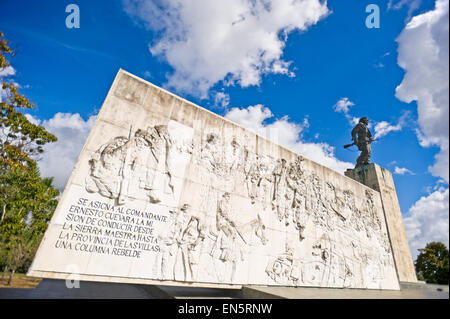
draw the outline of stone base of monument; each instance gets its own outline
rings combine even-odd
[[[241,289],[228,289],[206,288],[192,287],[170,286],[145,285],[133,284],[124,284],[101,282],[80,281],[76,286],[73,282],[69,282],[69,286],[74,286],[69,289],[65,280],[55,279],[43,279],[37,287],[33,289],[13,288],[0,288],[0,299],[231,299],[244,298]]]
[[[121,284],[100,282],[80,282],[79,288],[67,288],[65,280],[45,279],[34,289],[0,288],[0,299],[449,299],[449,286],[420,283],[401,283],[401,290],[346,289],[319,288],[305,287],[245,286],[240,289],[228,289],[146,285]]]
[[[89,299],[168,299],[173,298],[160,289],[155,286],[131,284],[118,284],[102,282],[89,282],[87,281],[79,282],[79,286],[68,288],[65,280],[51,279],[43,279],[35,289],[20,289],[8,288],[0,289],[0,299]]]
[[[272,299],[276,298],[289,299],[449,299],[449,285],[440,285],[420,283],[400,283],[401,290],[385,290],[363,289],[350,289],[340,288],[336,289],[330,288],[294,287],[280,287],[248,286],[242,288],[242,294],[245,299]]]

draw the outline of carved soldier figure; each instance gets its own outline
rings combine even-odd
[[[128,139],[122,136],[115,138],[107,144],[101,147],[93,156],[89,162],[91,169],[90,173],[86,178],[86,190],[89,192],[99,192],[102,196],[110,198],[117,198],[119,194],[120,181],[121,177],[120,176],[124,158],[123,149],[123,145],[127,143]]]
[[[198,264],[199,260],[199,251],[198,247],[205,237],[203,229],[200,223],[200,219],[196,216],[191,216],[187,225],[183,231],[180,238],[178,238],[178,245],[181,250],[182,257],[183,261],[185,280],[194,280],[194,273],[193,269],[194,265]]]
[[[209,133],[206,138],[206,143],[201,153],[201,160],[206,166],[209,171],[221,176],[223,176],[225,172],[223,170],[223,162],[221,148],[221,141],[218,135],[214,133]]]
[[[164,182],[164,193],[173,193],[174,189],[173,180],[173,171],[177,163],[176,162],[174,157],[178,155],[174,152],[177,151],[173,141],[169,133],[167,125],[158,125],[160,126],[155,126],[155,128],[159,134],[159,135],[163,141],[164,147],[163,154],[161,154],[164,160],[164,174],[163,178]]]
[[[168,248],[167,250],[175,259],[173,266],[173,278],[176,278],[176,272],[177,266],[180,262],[179,256],[180,257],[183,270],[184,280],[194,280],[194,275],[193,266],[198,263],[198,256],[200,251],[198,248],[205,237],[204,230],[205,228],[199,217],[191,213],[189,204],[184,204],[176,214],[173,227],[173,232],[163,241]],[[165,256],[163,269],[166,268],[168,256]]]
[[[158,125],[153,128],[148,128],[148,136],[150,148],[152,155],[149,159],[150,162],[148,166],[145,189],[149,190],[149,195],[150,201],[154,203],[159,202],[163,191],[168,194],[173,193],[174,188],[172,178],[172,172],[174,165],[172,156],[173,142],[169,134],[167,125]]]
[[[128,195],[128,189],[132,178],[135,171],[140,170],[145,166],[145,162],[143,154],[146,147],[148,147],[148,142],[146,139],[146,134],[142,129],[138,129],[133,137],[124,145],[125,157],[123,162],[122,175],[122,179],[120,187],[120,191],[119,196],[117,200],[119,205],[124,204]]]
[[[284,182],[284,177],[285,179],[287,167],[285,158],[277,161],[277,165],[275,168],[273,173],[275,177],[274,184],[275,182],[274,189],[274,199],[275,199],[279,196],[278,193],[281,190],[279,189]]]
[[[309,180],[307,186],[307,197],[308,195],[306,206],[307,211],[310,211],[312,215],[314,224],[324,226],[326,222],[326,216],[327,210],[325,206],[324,194],[323,187],[321,181],[317,175],[314,173],[309,176]]]
[[[306,192],[306,189],[303,180],[303,175],[304,171],[303,166],[303,158],[299,155],[295,160],[289,164],[287,171],[286,181],[288,185],[286,195],[287,200],[286,203],[285,220],[286,227],[289,223],[291,212],[291,210],[294,214],[293,218],[294,222],[298,221],[298,218],[301,213],[302,207],[305,208],[305,201],[304,197]],[[302,235],[300,235],[300,240],[302,240]],[[299,226],[298,222],[296,227]]]
[[[217,207],[216,224],[219,235],[216,242],[219,246],[222,252],[220,258],[222,261],[226,261],[232,259],[232,255],[233,243],[236,236],[235,226],[234,222],[230,219],[231,211],[230,199],[230,195],[228,192],[223,194],[222,200],[219,201]]]
[[[148,191],[149,200],[153,203],[157,203],[161,201],[160,197],[160,193],[165,177],[167,159],[166,134],[164,134],[167,130],[167,126],[157,126],[153,127],[148,127],[144,137],[148,145],[149,153],[146,160],[146,171],[145,176],[141,176],[141,183],[140,187]]]
[[[359,122],[353,129],[351,133],[352,135],[352,139],[357,147],[361,151],[360,155],[357,160],[356,168],[360,166],[366,165],[370,164],[371,150],[371,142],[374,140],[370,131],[368,127],[369,121],[368,117],[364,117],[359,120]]]
[[[273,174],[274,176],[274,188],[273,199],[272,203],[273,209],[275,209],[278,215],[280,222],[285,217],[285,213],[286,207],[285,207],[287,199],[286,196],[286,179],[287,167],[285,158],[277,161],[277,165],[274,170]]]
[[[219,259],[225,263],[231,263],[230,281],[233,282],[236,271],[236,264],[239,259],[242,259],[242,255],[239,246],[238,248],[237,237],[238,233],[235,222],[231,219],[232,211],[230,200],[230,193],[227,192],[223,194],[222,199],[218,201],[216,217],[216,226],[218,233],[215,243],[210,253],[211,256],[214,256],[217,246],[220,250],[220,254]]]
[[[273,177],[272,170],[273,172],[273,166],[272,168],[268,159],[263,157],[263,159],[258,167],[259,175],[259,179],[257,183],[258,192],[258,196],[262,202],[263,208],[266,209],[267,207],[267,202],[270,202],[272,193]]]
[[[229,145],[228,146],[226,152],[225,157],[227,168],[230,174],[233,174],[238,168],[241,164],[241,147],[237,141],[235,136]]]
[[[247,153],[248,155],[247,161],[246,180],[247,187],[249,196],[253,205],[255,203],[258,196],[258,186],[261,176],[259,168],[259,159],[258,155],[251,153]]]

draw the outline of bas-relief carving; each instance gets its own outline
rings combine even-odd
[[[206,236],[206,226],[200,217],[191,213],[189,204],[184,204],[178,211],[169,211],[172,215],[172,227],[168,234],[161,237],[164,247],[160,267],[160,279],[168,279],[188,281],[194,281],[196,267],[199,261],[199,256],[201,249],[202,243]],[[170,268],[172,273],[167,273]]]
[[[213,242],[212,247],[209,253],[211,257],[228,265],[232,268],[229,272],[229,282],[234,282],[237,262],[244,260],[244,250],[245,246],[265,245],[268,242],[265,234],[265,227],[259,215],[255,219],[243,224],[239,224],[234,219],[235,214],[230,204],[230,194],[225,192],[217,204],[216,221],[215,229],[211,229],[210,234]]]
[[[294,258],[294,248],[287,243],[286,244],[285,252],[281,254],[274,259],[269,261],[269,263],[266,268],[266,272],[269,277],[275,282],[281,284],[288,285],[292,284],[297,285],[300,276],[299,272],[300,268],[297,262],[298,260]]]
[[[246,223],[240,223],[235,220],[236,214],[230,204],[230,193],[224,193],[217,204],[215,223],[207,224],[207,220],[202,213],[192,211],[189,204],[183,204],[181,208],[175,211],[170,211],[171,217],[170,225],[160,236],[160,241],[163,245],[162,253],[154,270],[159,279],[168,280],[197,281],[201,257],[208,262],[203,262],[203,268],[209,268],[213,265],[216,271],[212,273],[212,280],[227,283],[234,283],[237,264],[245,259],[246,253],[246,247],[262,245],[266,244],[265,226],[259,216]],[[210,269],[203,269],[209,272]]]
[[[86,178],[86,190],[91,193],[98,193],[102,196],[116,200],[118,205],[123,205],[131,198],[136,198],[136,189],[145,195],[150,203],[160,203],[165,197],[174,195],[174,173],[179,160],[183,153],[192,154],[192,142],[183,140],[177,141],[172,138],[167,125],[157,125],[144,130],[138,129],[133,133],[131,127],[129,137],[120,136],[113,139],[98,149],[89,161],[90,173]]]
[[[158,125],[142,130],[130,131],[130,135],[116,137],[98,149],[90,160],[90,173],[86,178],[86,190],[117,201],[120,206],[136,197],[136,188],[152,204],[166,204],[167,196],[173,195],[176,187],[173,181],[179,158],[187,155],[183,163],[194,160],[200,169],[198,173],[201,184],[201,202],[194,212],[186,202],[177,209],[167,210],[171,220],[159,236],[163,252],[154,258],[153,277],[164,280],[199,281],[236,283],[236,268],[252,258],[252,251],[249,247],[263,247],[271,240],[282,240],[269,236],[264,220],[272,215],[278,223],[276,227],[289,231],[293,229],[297,232],[297,239],[286,241],[285,251],[280,251],[276,258],[269,258],[264,272],[268,279],[277,284],[347,287],[379,287],[383,278],[383,268],[393,267],[387,234],[382,228],[379,213],[375,205],[373,191],[365,190],[365,200],[357,199],[351,189],[339,189],[330,181],[323,181],[313,170],[305,168],[304,160],[300,155],[291,162],[252,152],[235,136],[226,141],[217,133],[202,134],[202,145],[192,145],[192,139],[184,138],[174,130],[170,131],[167,125]],[[250,211],[238,211],[243,205],[232,206],[231,199],[238,188],[246,190],[246,197],[237,199],[254,209]],[[245,223],[240,219],[245,215],[251,215]]]
[[[300,156],[293,163],[288,163],[283,159],[267,163],[267,159],[245,150],[245,161],[243,166],[245,171],[248,191],[248,195],[253,205],[258,200],[262,201],[264,210],[268,191],[271,196],[272,212],[276,214],[278,220],[288,226],[292,220],[299,233],[299,241],[305,239],[304,231],[308,223],[312,223],[317,230],[322,230],[325,234],[311,246],[311,259],[304,255],[298,260],[294,259],[290,248],[275,261],[270,261],[266,273],[277,283],[284,280],[290,280],[292,284],[307,284],[323,286],[363,287],[365,286],[378,287],[382,277],[378,276],[380,266],[393,267],[392,261],[389,257],[389,244],[386,232],[382,232],[380,217],[375,206],[372,191],[366,190],[365,199],[360,207],[356,207],[355,196],[351,190],[338,190],[332,183],[321,181],[314,172],[306,173],[303,167],[303,160]],[[363,252],[353,252],[358,246],[354,244],[365,237],[372,240],[373,246],[367,249],[365,259],[357,259]],[[346,231],[354,237],[341,238],[331,247],[331,237],[342,231]],[[370,253],[373,248],[383,248],[385,252]],[[351,253],[346,252],[348,246],[352,247]],[[305,274],[301,276],[290,275],[290,273]],[[376,255],[381,255],[378,260],[373,260]],[[267,173],[270,166],[271,172]]]

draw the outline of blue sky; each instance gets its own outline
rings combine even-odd
[[[358,153],[343,149],[342,145],[350,142],[351,125],[343,112],[336,112],[334,107],[339,100],[346,98],[353,103],[348,112],[349,117],[369,116],[374,129],[376,124],[382,122],[397,129],[390,132],[373,145],[373,162],[392,170],[406,168],[412,173],[394,174],[400,205],[405,218],[416,212],[410,210],[422,197],[427,199],[437,190],[443,194],[448,226],[448,172],[432,174],[428,168],[436,163],[435,157],[444,147],[441,142],[424,148],[417,133],[425,130],[419,119],[417,99],[407,103],[396,97],[396,89],[405,78],[405,69],[399,66],[399,44],[396,40],[412,17],[422,15],[435,9],[435,0],[385,1],[365,0],[329,0],[326,6],[329,12],[304,30],[293,28],[283,40],[281,56],[275,60],[289,61],[287,72],[261,71],[258,85],[244,85],[238,79],[230,85],[230,75],[218,81],[212,80],[203,94],[169,83],[171,74],[183,73],[179,69],[180,65],[171,61],[167,54],[150,50],[169,32],[152,24],[152,20],[159,12],[150,13],[148,19],[143,12],[151,2],[143,0],[123,1],[34,1],[2,0],[0,4],[0,29],[18,50],[11,62],[15,72],[14,79],[22,88],[22,92],[37,104],[30,114],[50,128],[56,113],[80,114],[74,119],[85,125],[80,136],[82,140],[88,131],[88,119],[97,113],[118,70],[122,68],[159,86],[166,87],[177,94],[224,116],[234,108],[246,109],[250,106],[263,105],[273,113],[261,125],[268,125],[284,118],[285,123],[298,124],[301,143],[324,144],[335,148],[331,157],[342,164],[355,162]],[[68,29],[65,24],[66,15],[65,8],[71,2],[80,7],[80,29]],[[380,9],[380,28],[366,28],[365,23],[367,15],[365,9],[368,4],[377,4]],[[228,97],[229,101],[219,106],[216,99],[220,95]],[[441,119],[447,122],[447,153],[443,155],[448,158],[448,119]],[[199,12],[197,21],[209,13]],[[206,27],[205,37],[214,37]],[[448,231],[442,235],[448,245]],[[130,3],[137,9],[140,13],[130,10]],[[443,106],[448,115],[448,98],[447,104]],[[263,25],[273,21],[259,21]]]

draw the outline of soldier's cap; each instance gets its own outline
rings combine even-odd
[[[163,132],[167,131],[168,128],[167,125],[156,125],[154,128],[159,132],[163,131]]]
[[[145,132],[141,129],[138,129],[135,133],[135,137],[144,137],[146,136]]]
[[[368,123],[369,119],[368,117],[363,117],[359,119],[359,122],[363,122],[367,121]]]
[[[184,210],[186,210],[190,208],[190,205],[188,204],[183,204],[181,208],[179,209]]]

